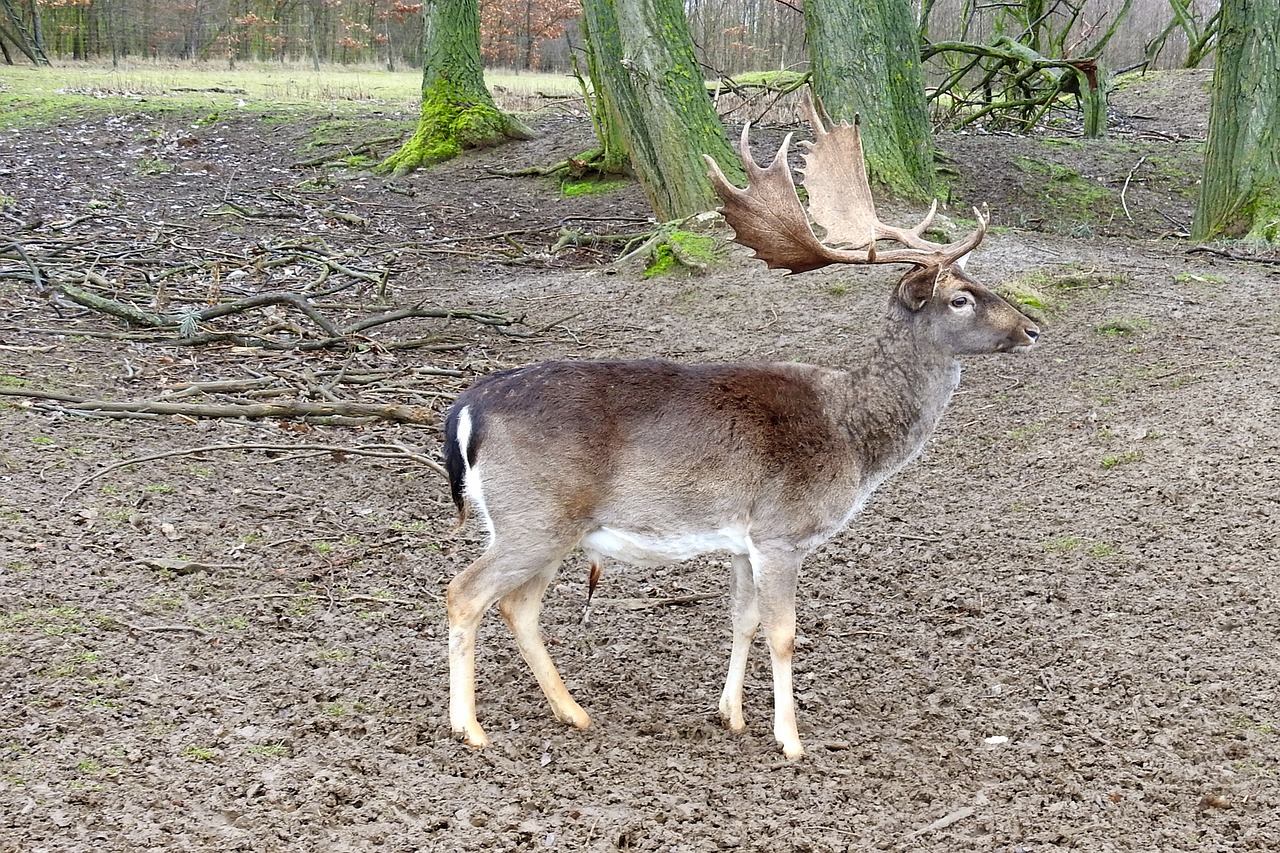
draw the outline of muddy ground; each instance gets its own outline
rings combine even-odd
[[[880,490],[854,525],[808,558],[801,584],[796,682],[805,759],[785,762],[771,739],[768,655],[758,641],[748,678],[748,732],[736,737],[719,726],[715,707],[729,652],[725,560],[709,559],[656,570],[611,569],[589,627],[580,626],[586,564],[571,560],[548,595],[544,631],[571,690],[595,720],[586,732],[557,725],[496,613],[486,621],[479,660],[479,713],[494,742],[482,753],[454,743],[446,726],[445,584],[483,545],[476,525],[458,534],[442,480],[408,452],[437,453],[437,426],[152,415],[113,419],[34,397],[0,396],[0,851],[307,850],[1230,851],[1280,847],[1280,540],[1279,268],[1198,252],[1184,239],[1204,140],[1205,74],[1153,78],[1115,93],[1116,132],[1100,143],[1072,136],[940,135],[953,174],[952,212],[985,200],[997,224],[969,268],[984,280],[1038,293],[1045,335],[1031,355],[972,359],[951,410],[922,458]],[[635,188],[566,200],[551,179],[497,177],[488,170],[549,163],[587,147],[582,118],[556,110],[537,114],[544,136],[391,182],[357,170],[292,165],[336,148],[311,122],[151,113],[107,105],[102,115],[0,134],[1,234],[23,243],[32,265],[8,249],[0,263],[0,387],[110,400],[388,402],[439,410],[473,375],[542,358],[663,356],[683,360],[784,359],[846,365],[874,331],[895,276],[890,268],[826,271],[790,278],[764,271],[738,248],[702,276],[643,278],[639,266],[606,267],[616,246],[547,251],[565,219],[589,232],[637,230],[648,209]],[[30,267],[107,296],[170,312],[263,291],[345,286],[318,304],[345,320],[411,304],[489,311],[523,323],[496,327],[465,319],[412,319],[373,328],[354,352],[286,348],[315,328],[286,306],[209,322],[237,342],[188,347],[146,341],[122,321],[38,297]],[[321,256],[373,278],[342,277]],[[427,335],[435,348],[388,348]]]

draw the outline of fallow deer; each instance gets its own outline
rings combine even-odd
[[[804,145],[808,216],[800,203],[787,161],[791,134],[765,169],[753,161],[744,127],[739,150],[750,181],[744,190],[730,184],[713,159],[704,158],[736,238],[770,266],[800,273],[833,264],[910,264],[891,295],[886,325],[861,359],[844,371],[796,363],[683,364],[664,361],[551,361],[483,377],[459,397],[446,416],[444,458],[461,520],[472,509],[488,527],[488,548],[448,585],[450,720],[454,733],[474,747],[489,743],[475,713],[475,641],[481,617],[495,601],[558,720],[583,729],[590,717],[569,694],[542,641],[539,622],[543,596],[560,563],[576,548],[585,552],[595,578],[605,557],[644,567],[674,562],[715,551],[730,554],[731,654],[718,710],[730,731],[743,732],[743,691],[749,646],[762,624],[772,662],[775,738],[789,760],[804,754],[795,719],[792,680],[797,575],[804,557],[850,522],[877,487],[919,453],[938,422],[960,379],[959,355],[1026,351],[1040,334],[1030,319],[962,270],[962,261],[984,238],[987,220],[980,212],[975,232],[946,246],[921,237],[937,206],[913,229],[881,224],[873,208],[857,125],[836,124],[808,100],[804,106],[816,139]],[[878,248],[879,240],[894,240],[901,248]],[[825,231],[823,241],[815,235],[809,217]]]

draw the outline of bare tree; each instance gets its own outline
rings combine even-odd
[[[381,170],[399,174],[457,156],[464,148],[491,146],[511,138],[530,138],[534,132],[521,122],[498,109],[485,85],[480,54],[479,14],[477,0],[425,0],[423,7],[425,49],[422,110],[416,132],[399,150],[380,165]]]
[[[1280,244],[1280,73],[1280,44],[1275,36],[1280,30],[1280,0],[1224,0],[1221,8],[1217,58],[1211,96],[1210,121],[1201,188],[1192,231],[1197,239],[1232,236]]]
[[[848,120],[858,113],[868,130],[867,166],[872,177],[902,195],[916,199],[932,197],[935,183],[930,129],[915,18],[909,0],[805,0],[804,11],[814,90],[836,118]]]
[[[27,5],[23,6],[19,0],[0,0],[0,44],[10,43],[34,64],[46,66],[50,64],[45,48],[43,35],[41,13],[34,0],[29,0]],[[5,56],[11,65],[11,59],[6,49]]]
[[[594,83],[607,121],[612,123],[629,153],[630,162],[659,220],[668,221],[713,208],[716,198],[700,158],[708,153],[728,163],[733,153],[707,92],[701,70],[697,65],[681,0],[585,0],[583,7]]]

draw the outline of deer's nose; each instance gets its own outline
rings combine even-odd
[[[1037,341],[1040,335],[1040,331],[1035,327],[1030,327],[1023,330],[1029,339],[1033,342]]]

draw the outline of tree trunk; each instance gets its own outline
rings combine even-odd
[[[399,150],[380,165],[379,170],[402,174],[416,168],[442,162],[458,155],[463,149],[492,146],[511,138],[527,139],[534,135],[530,128],[498,109],[485,85],[481,61],[478,0],[424,0],[424,47],[423,103],[417,131]]]
[[[856,113],[861,116],[864,150],[870,177],[903,197],[925,200],[933,195],[935,182],[930,133],[916,23],[909,0],[805,0],[804,10],[814,90],[835,120],[851,121]]]
[[[583,6],[588,48],[592,55],[593,82],[608,117],[624,140],[632,166],[659,221],[668,221],[715,208],[719,201],[710,184],[700,155],[709,154],[732,176],[743,174],[712,104],[696,60],[681,0],[585,0]]]
[[[0,0],[0,8],[3,12],[4,19],[0,19],[0,37],[10,42],[35,65],[50,65],[49,61],[45,53],[43,44],[36,41],[28,31],[22,18],[22,10],[16,6],[15,0]]]
[[[1209,129],[1201,189],[1192,230],[1194,238],[1201,240],[1225,236],[1280,243],[1280,45],[1275,34],[1280,31],[1280,0],[1222,0],[1217,60],[1212,85]]]
[[[591,46],[590,24],[584,16],[579,25],[582,37],[587,47],[585,52],[591,91],[583,87],[596,138],[600,144],[600,154],[595,163],[595,169],[604,174],[631,174],[626,141],[613,114],[606,108],[602,94],[606,89],[597,53]]]

